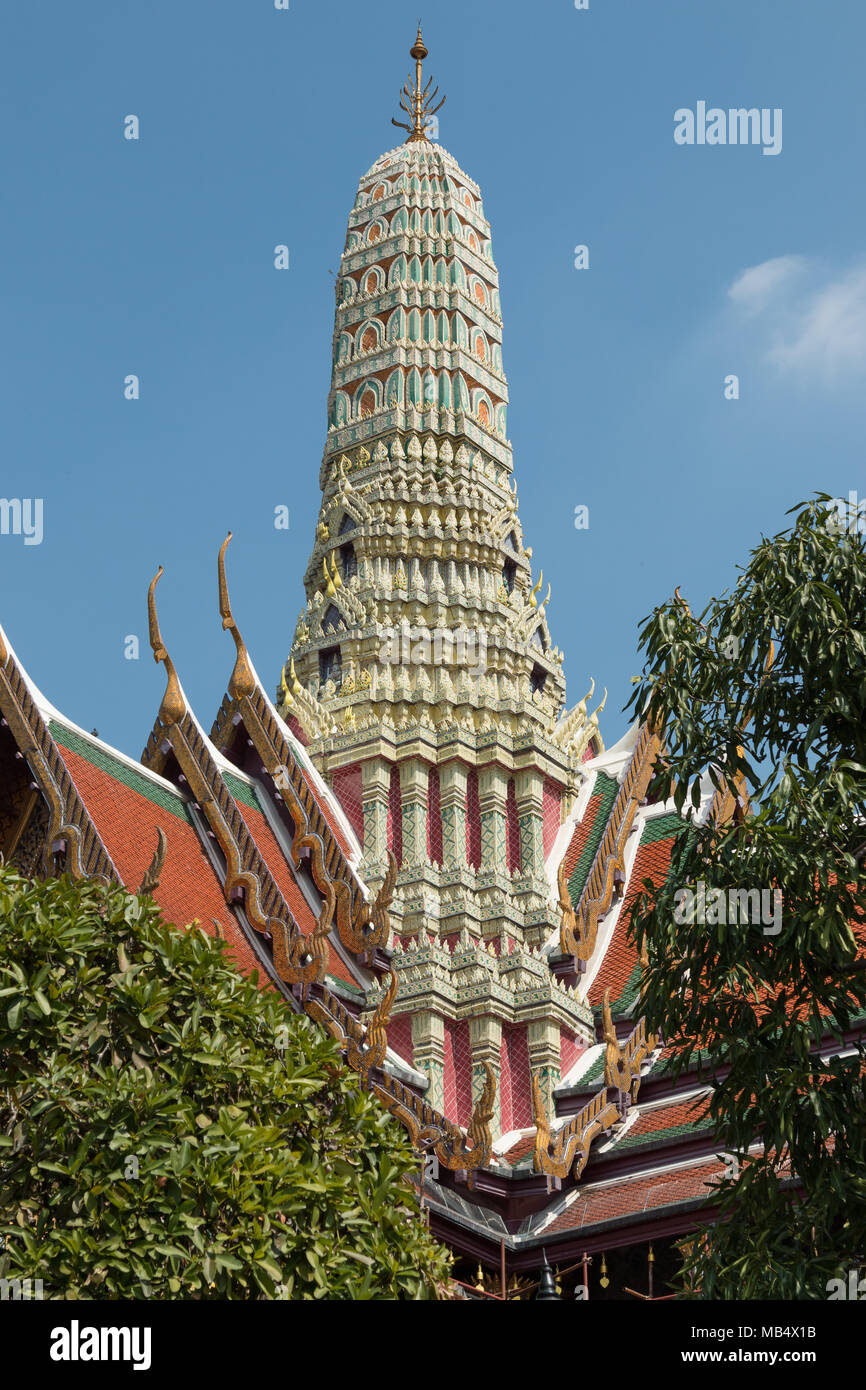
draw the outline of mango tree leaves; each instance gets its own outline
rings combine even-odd
[[[222,945],[194,927],[166,927],[152,901],[66,879],[32,884],[0,865],[0,1277],[42,1278],[45,1298],[434,1298],[449,1274],[449,1256],[431,1238],[406,1177],[418,1168],[401,1128],[358,1086],[331,1039],[271,993],[238,975]]]
[[[647,887],[631,922],[636,939],[646,938],[645,1002],[649,1025],[675,1045],[674,1074],[691,1068],[716,1078],[711,1105],[722,1149],[736,1161],[718,1187],[722,1215],[706,1241],[692,1241],[687,1259],[687,1284],[709,1298],[826,1298],[827,1281],[856,1267],[866,1248],[866,1122],[862,1045],[853,1039],[866,1024],[866,963],[854,937],[866,921],[866,553],[857,530],[841,531],[826,495],[794,509],[792,527],[754,549],[732,592],[712,601],[697,616],[675,598],[646,619],[640,638],[646,661],[632,700],[635,713],[658,720],[666,749],[649,792],[651,799],[672,796],[685,818],[672,852],[671,875],[662,888]],[[707,815],[715,789],[727,784],[739,800],[733,821],[721,832]],[[746,920],[737,905],[751,894]]]

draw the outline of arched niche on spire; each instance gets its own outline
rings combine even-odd
[[[356,333],[355,342],[355,349],[356,355],[366,354],[378,350],[382,345],[382,326],[380,321],[376,319],[368,319],[361,323]]]
[[[389,377],[386,385],[385,400],[386,406],[390,408],[404,406],[404,378],[401,369],[396,369]]]
[[[487,288],[483,281],[477,276],[471,276],[469,287],[470,296],[475,303],[486,310],[489,305],[489,293]]]
[[[522,538],[519,534],[520,523],[512,518],[511,510],[506,510],[498,515],[497,522],[499,527],[505,528],[505,534],[501,535],[501,542],[507,551],[516,557],[522,555]]]
[[[355,419],[367,419],[382,407],[381,392],[381,383],[375,378],[369,378],[360,384],[356,390],[353,401],[353,413]]]
[[[373,296],[378,294],[385,288],[385,277],[384,272],[380,266],[372,266],[363,272],[362,282],[364,294],[368,296]]]
[[[476,390],[473,394],[472,412],[480,424],[486,428],[492,428],[493,422],[493,408],[489,397],[485,392]]]
[[[348,621],[333,599],[328,605],[322,617],[321,624],[322,633],[325,637],[338,635],[346,630],[348,626]]]

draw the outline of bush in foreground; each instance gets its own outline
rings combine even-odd
[[[436,1297],[448,1275],[449,1255],[430,1237],[406,1178],[418,1165],[401,1129],[358,1084],[330,1038],[234,969],[222,945],[194,926],[182,931],[165,924],[152,900],[66,878],[33,883],[0,865],[0,1276],[43,1280],[44,1298],[384,1299]]]

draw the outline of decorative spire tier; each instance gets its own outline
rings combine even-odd
[[[397,941],[435,942],[429,995],[441,995],[444,956],[459,948],[461,978],[466,979],[467,942],[501,955],[542,947],[559,929],[558,893],[545,864],[579,785],[581,760],[602,749],[597,721],[584,702],[564,718],[563,654],[551,640],[542,574],[532,575],[532,551],[524,543],[506,424],[508,393],[504,372],[498,278],[479,187],[427,133],[436,92],[422,85],[421,64],[427,53],[419,31],[415,46],[416,76],[402,91],[408,140],[376,161],[359,182],[338,275],[327,437],[320,475],[322,504],[304,583],[306,598],[279,686],[281,709],[330,783],[363,844],[365,877],[374,885],[385,877],[390,849],[401,865],[391,915]],[[542,1000],[535,966],[521,971],[517,958],[506,970],[481,972],[496,995],[514,994],[513,1020],[534,1012],[556,1020],[556,1049],[569,1006],[586,1029],[586,1009],[552,982]],[[425,1008],[422,957],[412,980],[412,1035],[418,1034],[415,1065],[424,1065]],[[473,1060],[473,1074],[481,1087],[485,1060],[499,1065],[492,1042]]]

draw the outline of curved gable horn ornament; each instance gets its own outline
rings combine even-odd
[[[137,896],[153,895],[159,885],[161,873],[165,863],[167,848],[167,838],[162,828],[157,826],[157,847],[150,864],[137,891]]]
[[[149,640],[156,664],[163,663],[166,669],[167,683],[160,707],[158,718],[163,725],[168,726],[181,722],[186,711],[186,708],[178,677],[173,663],[162,640],[156,608],[155,595],[156,586],[164,571],[161,564],[149,587],[148,594],[148,614]]]
[[[228,591],[225,566],[225,553],[233,533],[229,531],[219,550],[218,561],[219,608],[223,629],[231,632],[236,648],[236,662],[228,685],[229,692],[235,699],[241,699],[252,694],[255,687],[255,681],[245,645],[232,613]]]
[[[393,852],[388,850],[388,866],[384,880],[372,905],[365,902],[361,907],[356,923],[348,923],[340,938],[351,951],[361,954],[368,953],[379,947],[386,947],[390,936],[391,927],[388,909],[393,899],[398,870],[397,860]]]
[[[592,1143],[598,1133],[607,1133],[621,1121],[620,1107],[608,1099],[607,1086],[598,1091],[585,1105],[552,1136],[544,1102],[539,1071],[532,1074],[532,1093],[533,1115],[536,1131],[533,1166],[535,1171],[544,1173],[550,1178],[566,1179],[571,1172],[575,1179],[580,1177],[588,1160]]]

